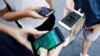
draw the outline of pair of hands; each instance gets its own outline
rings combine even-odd
[[[27,40],[28,38],[28,34],[30,34],[34,36],[39,36],[35,38],[37,38],[48,32],[49,31],[39,31],[31,27],[25,27],[22,29],[18,29],[12,28],[11,31],[13,34],[11,36],[15,39],[21,44],[31,51],[33,54],[32,46],[31,48],[31,43]],[[44,48],[40,48],[40,52],[41,52],[40,56],[58,56],[58,55],[61,50],[63,46],[63,44],[60,45],[56,48],[52,50],[49,52],[45,49]]]

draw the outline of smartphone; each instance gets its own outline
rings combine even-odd
[[[55,12],[53,9],[50,9],[45,7],[41,7],[41,9],[35,11],[40,15],[46,17],[48,17]]]
[[[56,27],[49,32],[45,34],[39,38],[32,42],[31,40],[32,46],[32,47],[36,56],[39,56],[40,54],[40,50],[39,52],[40,47],[42,47],[48,50],[49,51],[54,48],[58,46],[59,45],[64,42],[64,38],[59,28],[57,27]]]
[[[74,27],[77,22],[78,24],[78,22],[82,17],[83,19],[83,14],[82,14],[77,11],[73,10],[73,11],[67,14],[62,20],[58,22],[59,24],[68,30],[70,30]]]

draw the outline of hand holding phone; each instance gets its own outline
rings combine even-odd
[[[53,29],[49,32],[45,34],[39,38],[33,41],[31,41],[32,47],[36,56],[39,56],[40,54],[39,48],[40,49],[42,47],[48,50],[49,51],[54,48],[58,46],[59,45],[64,42],[64,38],[59,28],[57,27]]]

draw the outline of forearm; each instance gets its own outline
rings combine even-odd
[[[6,8],[0,11],[0,17],[1,17],[6,20],[9,21],[13,21],[26,17],[25,15],[28,14],[23,12],[25,11],[14,12],[16,11],[10,11],[6,6]]]
[[[24,16],[22,12],[8,12],[6,13],[2,16],[5,20],[9,21],[13,21],[26,17],[25,14]]]
[[[0,24],[0,31],[6,32],[8,34],[12,36],[14,35],[11,33],[15,33],[14,32],[13,28],[10,27],[6,25],[2,24]]]
[[[33,6],[35,7],[29,7],[23,10],[19,11],[11,11],[7,8],[6,8],[1,11],[0,12],[0,17],[1,17],[6,20],[9,21],[13,21],[27,17],[29,17],[37,19],[43,19],[45,17],[43,17],[36,12],[34,12],[40,8],[36,6],[37,7]]]
[[[52,6],[52,0],[46,0],[50,7],[50,8],[54,8]]]
[[[74,9],[74,0],[66,0],[66,6],[65,7],[69,9]]]

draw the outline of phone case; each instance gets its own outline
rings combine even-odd
[[[48,17],[55,12],[53,9],[50,9],[45,7],[41,7],[41,9],[35,11],[42,16],[47,17]]]

